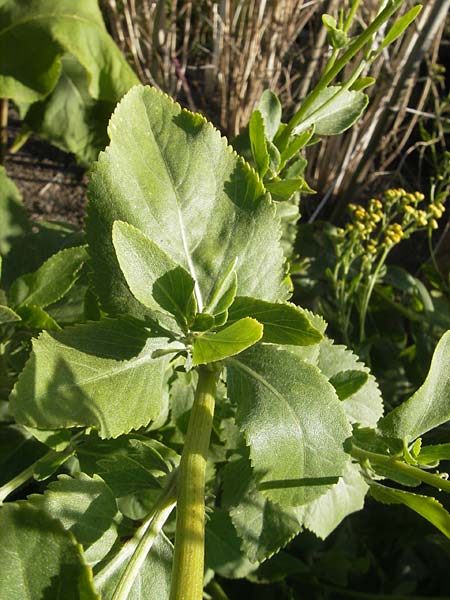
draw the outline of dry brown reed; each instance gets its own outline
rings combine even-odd
[[[279,94],[287,116],[291,114],[314,85],[330,53],[325,30],[319,17],[325,12],[337,16],[340,9],[349,7],[349,0],[101,0],[112,35],[128,57],[142,81],[157,86],[178,98],[191,109],[204,111],[228,136],[234,136],[247,121],[263,90],[268,87]],[[375,179],[384,176],[406,146],[433,87],[430,75],[421,73],[423,61],[435,62],[450,0],[427,0],[417,20],[407,33],[386,50],[369,72],[377,78],[377,84],[367,91],[371,98],[370,106],[361,120],[344,135],[327,139],[308,150],[308,177],[322,198],[322,206],[330,198],[345,194],[348,199]],[[382,4],[383,0],[361,0],[354,27],[363,27],[372,20]],[[416,2],[407,0],[403,13]]]

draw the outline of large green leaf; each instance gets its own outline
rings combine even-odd
[[[353,125],[365,109],[368,103],[368,96],[362,92],[343,90],[338,86],[330,86],[321,92],[306,112],[300,124],[295,127],[294,133],[298,134],[315,125],[315,134],[320,135],[338,135]]]
[[[139,229],[121,221],[115,221],[113,228],[113,242],[118,261],[130,289],[133,294],[139,301],[150,309],[158,311],[162,309],[175,316],[178,322],[186,326],[193,319],[196,309],[196,303],[194,293],[195,282],[187,271],[177,264],[154,242],[142,233]]]
[[[1,596],[2,600],[41,600],[45,598],[64,598],[64,600],[100,600],[92,585],[92,572],[86,564],[80,547],[71,533],[65,530],[62,525],[43,512],[27,504],[6,505],[0,509],[0,579],[2,583]]]
[[[207,333],[200,335],[194,339],[192,350],[193,364],[196,365],[219,361],[239,353],[259,341],[263,335],[263,326],[253,318],[246,317],[237,321],[216,333]]]
[[[243,432],[250,447],[250,457],[261,490],[272,500],[284,505],[303,505],[324,493],[343,474],[347,456],[342,445],[351,431],[343,406],[330,383],[319,370],[288,351],[269,346],[259,345],[227,361],[228,369],[227,380],[230,399],[237,407],[236,421]]]
[[[394,437],[411,441],[432,429],[450,420],[450,331],[447,331],[440,340],[435,350],[429,371],[424,383],[410,398],[392,411],[378,423],[380,431],[387,437]]]
[[[434,498],[430,496],[421,495],[388,487],[372,482],[370,486],[370,495],[383,504],[402,504],[415,511],[430,522],[448,538],[450,538],[450,515],[444,507]]]
[[[12,306],[33,305],[43,308],[61,299],[70,289],[77,279],[81,268],[86,261],[88,256],[85,245],[62,250],[48,259],[36,272],[23,275],[17,279],[11,287],[9,296]]]
[[[158,416],[162,406],[162,388],[166,359],[152,357],[153,351],[167,346],[167,340],[160,338],[146,338],[147,332],[131,322],[107,320],[73,327],[52,336],[43,332],[33,343],[33,351],[11,395],[11,409],[18,422],[37,428],[52,429],[77,426],[96,427],[102,437],[114,437],[145,425]]]
[[[58,80],[61,69],[61,56],[66,52],[74,56],[87,72],[89,93],[93,98],[105,100],[118,100],[137,80],[126,60],[107,32],[96,0],[79,0],[75,3],[71,0],[38,0],[0,0],[0,96],[12,98],[18,102],[34,102],[40,100],[53,90]]]
[[[345,371],[356,371],[368,376],[364,385],[355,388],[355,392],[348,396],[343,401],[343,406],[350,421],[355,424],[358,423],[363,427],[374,427],[383,413],[383,403],[381,394],[375,379],[368,369],[351,350],[343,346],[334,344],[332,340],[326,339],[319,346],[320,350],[318,366],[322,372],[333,382],[339,374]]]
[[[336,484],[331,487],[324,495],[314,500],[305,507],[304,518],[303,525],[324,540],[341,522],[346,516],[363,508],[365,497],[369,487],[361,475],[359,465],[354,464],[349,461],[343,475]]]
[[[229,310],[228,322],[234,322],[245,317],[252,317],[264,325],[264,331],[262,341],[277,344],[299,345],[301,346],[315,344],[323,339],[321,332],[313,326],[305,312],[301,308],[289,303],[272,303],[248,297],[237,297]]]
[[[258,490],[248,457],[236,457],[227,464],[224,475],[222,503],[228,508],[234,526],[247,556],[253,562],[261,562],[280,550],[301,530],[302,520],[304,507],[283,507],[269,500]]]
[[[7,175],[4,167],[0,166],[0,221],[1,225],[0,230],[0,254],[6,255],[11,247],[11,243],[17,238],[29,232],[30,227],[24,206],[22,205],[20,193],[15,185]]]
[[[27,111],[25,105],[21,111],[26,112],[24,121],[28,127],[64,151],[75,154],[82,163],[89,164],[96,159],[100,150],[104,149],[108,142],[107,131],[107,123],[119,97],[108,100],[96,100],[90,96],[88,88],[89,81],[85,69],[73,56],[66,54],[61,58],[62,67],[59,79],[53,91],[44,99],[31,105]]]
[[[76,479],[62,474],[57,481],[51,482],[45,494],[29,496],[29,502],[37,508],[45,512],[51,517],[60,521],[64,528],[72,532],[78,542],[83,546],[86,560],[92,567],[107,555],[119,535],[119,527],[123,519],[118,510],[115,498],[108,486],[98,476],[90,477],[81,473]]]
[[[126,600],[169,600],[171,572],[171,566],[173,555],[173,546],[162,531],[156,539],[146,559],[141,567],[128,595]],[[126,551],[127,545],[125,544],[122,552],[109,555],[99,571],[95,575],[95,584],[103,599],[111,598],[128,563],[131,553]],[[128,545],[133,541],[129,540]]]
[[[131,295],[114,254],[111,236],[112,223],[116,220],[122,220],[134,225],[166,252],[172,260],[188,271],[196,282],[195,290],[199,311],[210,303],[236,257],[237,293],[276,301],[282,293],[283,263],[279,226],[274,207],[257,176],[227,145],[219,133],[201,116],[184,111],[164,94],[149,87],[135,87],[124,98],[113,115],[109,129],[111,143],[93,169],[88,210],[87,231],[97,290],[104,305],[112,312],[142,315],[142,307]]]

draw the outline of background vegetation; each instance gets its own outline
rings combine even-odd
[[[373,21],[381,3],[369,0],[342,2],[334,0],[201,0],[197,1],[101,0],[98,10],[88,16],[98,29],[90,58],[72,44],[44,31],[53,44],[51,53],[61,59],[61,70],[30,84],[34,94],[16,87],[11,94],[8,81],[0,75],[1,115],[1,152],[7,171],[0,171],[3,196],[11,206],[1,205],[0,246],[3,257],[2,286],[9,291],[9,309],[22,321],[11,336],[11,323],[2,320],[2,355],[9,359],[0,363],[2,399],[6,398],[29,353],[31,337],[42,329],[51,330],[101,315],[96,299],[90,292],[82,238],[77,228],[66,224],[30,223],[20,209],[19,193],[5,174],[14,177],[14,156],[31,146],[38,135],[63,151],[72,153],[84,171],[107,143],[106,124],[117,101],[138,81],[156,86],[193,111],[202,111],[260,169],[246,142],[250,123],[264,90],[271,89],[280,98],[285,123],[296,113],[305,97],[313,89],[340,43],[330,46],[330,27],[320,19],[322,14],[354,13],[346,34],[352,37]],[[450,326],[449,219],[445,210],[450,183],[450,155],[448,148],[450,113],[448,77],[443,66],[448,60],[448,0],[429,0],[405,34],[383,49],[377,61],[361,70],[360,77],[377,77],[377,84],[366,89],[370,102],[362,117],[348,130],[305,147],[295,175],[307,181],[317,194],[304,187],[289,195],[284,215],[284,250],[289,257],[295,302],[323,316],[329,324],[328,335],[345,344],[372,369],[383,393],[387,413],[423,384],[438,340]],[[448,576],[449,539],[402,506],[381,506],[369,497],[364,511],[349,516],[324,542],[307,530],[243,580],[238,569],[224,569],[206,591],[210,598],[314,599],[355,598],[449,598]],[[9,423],[7,409],[2,409],[8,429],[1,458],[3,484],[43,454],[42,444]],[[31,310],[27,306],[28,294],[39,291],[44,261],[62,248],[70,259],[69,284]],[[428,445],[448,443],[449,425],[445,424],[426,435]],[[3,40],[0,26],[0,49],[5,63],[17,49]],[[16,491],[13,500],[45,488],[40,482]],[[67,457],[55,466],[44,462],[42,480],[52,476]],[[187,428],[181,405],[174,436]],[[8,122],[19,119],[21,131],[12,137]],[[345,80],[355,70],[356,59],[342,72]],[[406,14],[414,2],[404,2],[399,14]],[[113,75],[107,68],[113,56],[117,66]],[[383,31],[374,37],[373,45],[381,44]],[[24,55],[33,51],[32,43],[22,48]],[[128,513],[133,517],[140,512],[128,506]],[[61,216],[57,202],[52,216]]]

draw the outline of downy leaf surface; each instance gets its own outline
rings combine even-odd
[[[192,350],[193,365],[204,364],[221,360],[239,353],[258,342],[263,337],[263,326],[253,318],[245,317],[228,326],[216,333],[207,333],[200,335],[194,339]]]
[[[228,324],[234,322],[245,317],[252,317],[264,326],[262,341],[267,343],[297,345],[302,346],[316,344],[323,339],[322,333],[313,326],[304,310],[292,304],[286,303],[272,303],[248,297],[237,297],[229,310]]]
[[[328,380],[317,368],[305,362],[290,352],[270,346],[259,345],[227,361],[227,380],[229,397],[237,407],[236,421],[243,432],[250,449],[250,457],[258,482],[258,486],[268,498],[284,506],[305,504],[324,493],[343,474],[347,457],[343,445],[351,430],[342,404]]]
[[[108,320],[72,327],[52,336],[44,332],[33,343],[33,351],[11,395],[11,409],[18,422],[37,428],[52,429],[81,426],[97,428],[101,437],[116,437],[131,430],[146,425],[158,416],[162,406],[162,392],[163,379],[167,358],[152,358],[153,351],[167,346],[167,340],[160,338],[150,338],[146,330],[126,320],[121,321]]]
[[[123,220],[138,228],[190,274],[196,283],[195,292],[199,311],[208,306],[231,263],[237,258],[237,293],[276,301],[283,292],[283,261],[279,222],[275,215],[275,208],[254,171],[228,147],[218,131],[201,116],[183,110],[163,93],[148,87],[134,87],[118,106],[110,122],[109,133],[112,141],[93,169],[88,210],[87,235],[95,272],[94,277],[98,293],[104,305],[112,312],[142,315],[142,308],[131,295],[114,254],[111,236],[112,223],[116,220]]]
[[[301,123],[295,127],[294,133],[297,135],[314,125],[316,135],[337,135],[343,132],[353,125],[363,112],[368,104],[368,96],[361,92],[344,90],[343,92],[339,86],[330,86],[322,91],[306,112]]]
[[[150,309],[158,311],[162,309],[175,317],[180,324],[187,325],[193,319],[196,309],[196,303],[194,293],[195,282],[187,271],[175,262],[154,242],[142,233],[139,229],[121,221],[115,221],[113,228],[113,242],[118,261],[131,292],[139,301]]]
[[[18,102],[35,102],[42,99],[54,89],[61,71],[61,57],[65,52],[73,55],[87,72],[89,94],[94,98],[108,100],[118,100],[133,85],[137,82],[137,78],[127,63],[124,57],[107,32],[96,0],[79,0],[75,3],[71,0],[27,0],[0,0],[0,96],[12,98]]]
[[[101,600],[93,588],[91,569],[86,565],[81,548],[76,542],[72,534],[64,529],[62,525],[44,512],[24,503],[4,505],[0,510],[0,579],[2,583],[1,600],[39,600],[43,598],[64,598],[64,600]]]
[[[336,484],[331,487],[325,494],[314,500],[305,507],[303,525],[320,538],[324,539],[339,525],[346,516],[363,508],[364,504],[364,499],[369,488],[362,476],[358,465],[348,461],[343,475]]]
[[[406,401],[392,411],[379,422],[379,428],[384,436],[404,439],[409,442],[414,440],[428,431],[450,420],[450,331],[446,331],[436,347],[428,374],[422,386]]]

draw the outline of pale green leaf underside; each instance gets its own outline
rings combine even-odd
[[[318,135],[336,135],[341,133],[350,127],[359,117],[366,108],[368,101],[368,96],[360,92],[344,90],[343,92],[339,86],[330,86],[321,92],[315,101],[308,109],[305,114],[301,123],[295,128],[294,133],[298,134],[304,131],[313,125],[315,126],[315,133]]]
[[[143,234],[139,229],[121,221],[115,221],[113,228],[113,242],[118,261],[130,289],[134,296],[143,304],[150,309],[158,311],[163,310],[176,317],[179,323],[187,324],[194,317],[196,305],[194,294],[195,282],[187,271],[173,261],[158,245]]]
[[[102,301],[111,312],[141,314],[142,309],[131,296],[114,254],[111,237],[112,224],[116,220],[123,220],[138,228],[190,274],[195,281],[198,307],[200,311],[209,304],[233,261],[237,258],[237,293],[276,301],[282,293],[283,257],[279,242],[280,230],[274,207],[257,176],[226,144],[225,140],[203,117],[184,111],[167,96],[150,87],[135,87],[122,100],[112,117],[109,128],[111,142],[93,169],[88,210],[87,233],[95,274],[96,287]]]
[[[92,572],[85,562],[81,549],[70,532],[65,531],[62,525],[44,512],[24,503],[4,505],[0,510],[0,579],[2,583],[1,596],[2,600],[35,600],[46,598],[63,598],[67,600],[99,600],[99,596],[95,593],[92,582]]]
[[[446,331],[439,341],[434,353],[430,368],[424,383],[410,398],[383,418],[379,424],[379,428],[384,435],[412,441],[428,431],[450,420],[450,331]]]
[[[305,507],[304,518],[303,525],[316,534],[319,538],[325,539],[341,522],[346,516],[363,508],[364,504],[364,499],[369,488],[365,482],[360,472],[359,466],[348,461],[343,475],[336,484],[331,487],[324,495],[314,500]]]
[[[53,337],[44,332],[33,343],[33,351],[11,395],[11,409],[18,422],[35,428],[54,429],[78,426],[92,426],[98,429],[101,437],[114,437],[145,425],[158,416],[162,406],[162,386],[166,360],[162,358],[151,358],[154,351],[167,346],[167,341],[161,338],[149,338],[137,353],[126,360],[118,360],[107,356],[124,350],[115,348],[116,338],[121,339],[121,335],[114,336],[114,321],[104,322],[99,321],[71,328]],[[123,336],[123,344],[139,347],[143,341],[140,337],[134,337],[132,333]],[[112,336],[108,339],[108,327]]]
[[[12,286],[10,292],[10,301],[14,306],[27,305],[34,305],[44,308],[62,298],[70,289],[75,282],[81,268],[88,258],[86,246],[79,246],[62,250],[51,256],[37,271],[19,277]]]
[[[421,495],[388,487],[372,482],[370,486],[370,495],[380,502],[386,504],[402,504],[415,511],[430,522],[448,538],[450,538],[450,515],[444,507],[434,498],[430,496]]]
[[[193,365],[204,364],[221,360],[239,353],[248,348],[260,340],[263,335],[263,327],[259,322],[252,318],[247,317],[237,321],[229,326],[216,333],[206,333],[195,338],[193,344],[192,349]]]
[[[60,56],[65,52],[72,53],[88,72],[89,92],[93,98],[110,100],[119,99],[137,80],[126,60],[107,32],[96,0],[57,0],[23,0],[19,3],[15,0],[2,0],[0,18],[0,96],[13,98],[19,102],[34,102],[43,98],[55,87],[60,73]]]
[[[250,458],[260,486],[268,498],[283,505],[303,505],[324,493],[342,475],[347,458],[343,445],[351,430],[342,405],[328,381],[316,367],[306,363],[290,352],[273,347],[258,345],[235,358],[227,360],[228,369],[227,378],[229,397],[237,407],[236,421],[243,432],[250,449]]]

